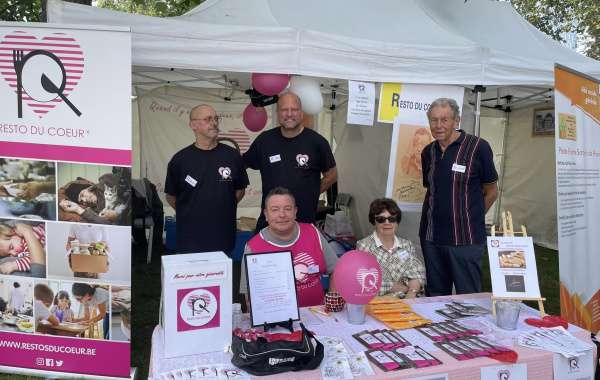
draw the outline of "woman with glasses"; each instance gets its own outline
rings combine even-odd
[[[422,293],[425,280],[425,269],[421,260],[417,258],[413,244],[408,240],[395,236],[401,217],[401,211],[394,200],[387,198],[378,198],[371,203],[369,213],[369,222],[375,226],[374,232],[357,243],[357,249],[368,252],[374,255],[381,266],[382,272],[382,283],[379,295],[390,294],[400,298],[412,298]]]

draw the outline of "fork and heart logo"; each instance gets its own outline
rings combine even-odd
[[[53,33],[47,36],[39,38],[24,31],[16,30],[5,35],[0,42],[0,72],[9,86],[17,94],[17,114],[18,118],[23,118],[23,103],[27,104],[38,117],[42,117],[63,102],[78,116],[81,116],[81,111],[68,99],[68,95],[72,92],[82,78],[84,71],[84,54],[77,40],[64,33]]]

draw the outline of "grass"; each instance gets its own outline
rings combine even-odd
[[[132,280],[133,289],[132,332],[132,348],[131,361],[133,366],[138,368],[138,379],[146,379],[148,375],[152,333],[158,322],[159,306],[161,289],[160,268],[160,259],[161,249],[155,250],[153,260],[148,266],[145,262],[145,247],[138,247],[132,246],[133,257]],[[535,246],[539,282],[541,293],[546,299],[544,305],[547,313],[556,315],[560,313],[558,256],[557,252],[543,247]],[[487,254],[483,259],[483,269],[482,288],[484,292],[491,292],[491,284]],[[23,380],[40,378],[14,375],[0,375],[1,380]],[[533,307],[537,309],[537,303],[528,303]]]

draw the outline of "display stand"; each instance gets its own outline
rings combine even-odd
[[[510,211],[505,211],[501,213],[502,225],[502,229],[497,230],[495,225],[491,225],[491,236],[520,236],[527,237],[526,227],[521,224],[521,230],[515,232],[514,229],[512,215]],[[492,315],[495,316],[495,303],[498,301],[537,301],[540,313],[542,317],[546,315],[543,303],[546,299],[543,297],[497,297],[493,295],[491,296],[492,306]]]

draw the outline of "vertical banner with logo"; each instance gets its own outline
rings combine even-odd
[[[424,85],[389,83],[383,83],[381,87],[378,117],[379,122],[393,123],[393,133],[391,143],[390,158],[386,191],[387,196],[397,201],[401,209],[405,211],[420,211],[426,191],[422,183],[421,152],[433,139],[426,114],[430,104],[435,100],[442,97],[454,99],[462,110],[464,89],[458,86]]]
[[[30,370],[36,374],[62,373],[129,378],[130,374],[131,247],[131,100],[131,42],[129,29],[72,27],[47,24],[0,23],[0,102],[3,106],[0,121],[0,368],[10,371],[10,367]]]
[[[594,332],[600,330],[600,278],[597,273],[600,263],[600,256],[598,252],[600,245],[600,194],[598,190],[600,186],[600,79],[596,79],[557,64],[555,70],[555,116],[556,174],[558,231],[560,282],[561,316],[571,322]]]

